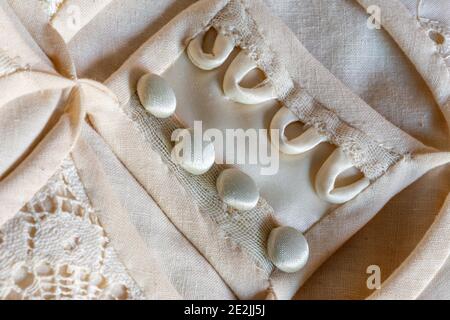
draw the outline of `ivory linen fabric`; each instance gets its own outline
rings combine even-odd
[[[379,0],[294,1],[224,0],[179,1],[2,0],[0,8],[0,86],[5,93],[0,100],[0,297],[14,299],[146,299],[368,299],[450,299],[449,259],[450,249],[450,170],[449,163],[450,83],[450,21],[447,1]],[[215,179],[224,167],[216,166],[207,176],[195,178],[184,173],[167,156],[171,149],[169,132],[179,126],[191,126],[195,120],[202,120],[205,128],[247,128],[266,129],[279,107],[287,107],[304,123],[315,126],[331,141],[302,156],[280,158],[280,170],[272,178],[259,175],[260,166],[237,165],[258,183],[262,198],[255,210],[246,215],[232,216],[223,210],[214,188]],[[189,41],[211,27],[228,31],[238,49],[250,55],[276,90],[278,98],[249,110],[224,99],[219,83],[237,52],[221,68],[209,73],[195,69],[184,52]],[[330,205],[317,197],[310,179],[336,147],[344,149],[358,173],[372,180],[370,186],[357,197],[341,205]],[[311,254],[306,268],[289,275],[275,268],[265,254],[265,239],[275,225],[291,225],[306,234]],[[177,121],[160,122],[143,111],[136,96],[136,82],[146,71],[162,75],[178,94]],[[381,289],[367,287],[367,267],[375,265],[381,270]],[[379,9],[381,28],[369,28],[371,5]]]

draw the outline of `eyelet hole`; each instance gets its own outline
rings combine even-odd
[[[243,79],[239,82],[239,85],[244,88],[254,88],[256,87],[266,80],[266,77],[263,71],[258,68],[255,68],[247,73]]]
[[[210,28],[205,34],[203,40],[202,48],[204,53],[206,53],[211,54],[212,53],[216,37],[217,37],[218,33],[214,28]]]
[[[440,45],[444,44],[446,40],[444,36],[440,33],[436,31],[431,31],[429,32],[429,36],[436,44]]]
[[[306,131],[306,126],[299,121],[296,121],[291,123],[285,128],[284,135],[288,140],[292,140],[296,138]]]
[[[363,173],[355,167],[352,167],[340,173],[335,182],[335,188],[343,187],[351,184],[359,180],[364,177]]]

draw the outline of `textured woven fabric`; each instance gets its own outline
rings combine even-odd
[[[120,204],[128,214],[130,220],[145,244],[153,253],[157,261],[161,266],[169,281],[180,295],[186,299],[235,299],[234,294],[211,265],[176,227],[170,220],[154,200],[130,174],[114,155],[98,134],[88,126],[84,126],[82,136],[89,145],[94,155],[88,171],[95,167],[97,171],[102,171],[107,178],[109,184],[108,195],[114,199],[116,194]],[[94,191],[90,188],[87,195],[92,197],[93,192],[98,192],[101,188],[98,182]],[[129,237],[126,227],[122,225],[122,232]],[[81,175],[85,172],[83,167],[79,165]],[[83,181],[88,185],[86,177],[82,176]],[[134,254],[137,254],[132,248],[127,249]],[[122,192],[125,186],[127,192]],[[105,219],[102,215],[99,220]],[[151,268],[156,268],[152,264]],[[193,286],[197,290],[192,290]]]
[[[9,256],[0,272],[2,297],[43,298],[93,298],[118,297],[137,298],[206,298],[208,288],[220,288],[213,298],[293,297],[299,288],[297,298],[445,298],[448,291],[448,257],[450,250],[448,235],[449,166],[437,168],[449,162],[450,76],[448,65],[448,2],[402,0],[314,1],[302,0],[264,1],[224,0],[177,1],[92,1],[86,0],[22,2],[12,0],[0,3],[0,30],[8,36],[0,38],[0,85],[6,89],[0,100],[0,134],[9,141],[0,145],[0,197],[3,201],[0,221],[11,216],[11,207],[19,211],[0,233],[0,250]],[[222,167],[216,167],[207,175],[194,178],[170,162],[168,136],[181,123],[158,120],[145,113],[135,97],[136,81],[146,72],[161,74],[174,70],[189,41],[211,26],[225,33],[256,62],[277,92],[277,101],[293,110],[302,122],[315,127],[333,144],[344,149],[353,164],[371,179],[371,185],[352,201],[305,217],[301,210],[291,210],[289,218],[278,216],[282,206],[289,206],[292,196],[308,203],[308,195],[293,192],[298,184],[310,184],[315,170],[308,179],[286,179],[275,203],[261,202],[249,215],[226,211],[217,195],[213,184]],[[59,287],[60,282],[92,271],[102,260],[86,263],[75,255],[68,263],[51,247],[37,251],[36,260],[10,256],[12,244],[20,232],[27,240],[31,230],[15,228],[43,210],[20,210],[20,204],[48,202],[40,190],[48,190],[54,184],[68,184],[59,173],[42,189],[71,152],[77,170],[90,203],[83,202],[84,210],[96,212],[101,224],[83,220],[83,236],[100,225],[108,239],[112,269],[91,277],[93,283],[76,282],[68,294],[42,292],[21,282],[30,276],[40,280],[47,271],[59,275],[50,285]],[[310,261],[302,271],[288,275],[273,268],[265,253],[265,239],[276,222],[291,223],[302,227],[311,249]],[[57,206],[81,200],[70,197],[65,186],[48,197],[56,209],[55,223],[63,223],[72,211]],[[367,268],[370,264],[381,267],[382,289],[373,291],[367,287]],[[383,29],[369,29],[366,8],[372,5],[380,6]],[[74,28],[67,28],[67,8],[78,4],[84,20]],[[152,235],[152,221],[135,213],[143,208],[152,212],[167,233]],[[64,239],[67,249],[97,243],[98,232],[90,240]],[[171,257],[187,257],[177,267],[157,255],[168,249]],[[250,109],[235,109],[238,116],[253,125]],[[161,245],[150,243],[170,238],[179,241],[179,247]],[[89,125],[96,130],[97,139],[88,138],[82,129]],[[27,251],[31,243],[23,242],[16,251]],[[45,252],[56,259],[41,263]],[[222,127],[234,127],[225,116]],[[22,260],[17,269],[9,261]],[[308,166],[306,159],[291,159]],[[223,98],[220,87],[212,92]],[[205,281],[201,289],[196,288],[197,281]],[[206,111],[207,117],[222,117]],[[52,236],[50,231],[35,238]],[[46,231],[46,220],[38,225]],[[69,265],[73,275],[64,273]],[[105,86],[91,80],[105,81]],[[111,179],[115,170],[121,174]]]

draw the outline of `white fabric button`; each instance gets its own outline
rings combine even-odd
[[[277,98],[276,94],[271,84],[267,80],[253,88],[245,88],[240,86],[239,84],[250,71],[257,68],[257,64],[249,57],[248,57],[244,51],[241,51],[229,66],[224,76],[223,87],[224,92],[227,97],[236,102],[244,104],[259,104]]]
[[[331,203],[339,204],[347,202],[355,197],[367,187],[369,186],[370,181],[366,176],[347,186],[335,188],[335,183],[338,176],[345,171],[353,167],[353,165],[347,157],[342,149],[343,148],[337,148],[329,157],[322,166],[316,176],[315,187],[317,193],[320,198]]]
[[[165,79],[155,74],[150,74],[150,73],[141,77],[139,81],[138,80],[137,90],[140,101],[144,108],[153,115],[158,118],[166,118],[172,115],[176,109],[176,97],[174,92]]]
[[[306,239],[301,232],[291,227],[281,226],[283,227],[278,227],[272,230],[267,241],[267,253],[269,258],[277,268],[284,272],[290,273],[297,272],[305,266],[309,257],[309,246]]]
[[[285,130],[289,124],[299,121],[299,118],[291,111],[285,107],[281,107],[272,120],[270,126],[271,141],[274,145],[275,143],[272,129],[279,130],[278,147],[281,152],[291,155],[300,154],[308,151],[314,148],[321,143],[327,141],[327,138],[323,135],[319,134],[313,126],[299,136],[289,141],[285,134]]]
[[[219,196],[226,204],[235,209],[245,211],[253,209],[257,204],[259,200],[259,191],[253,179],[244,173],[237,169],[225,169],[219,176],[216,182],[216,185]]]
[[[193,129],[183,129],[173,138],[176,142],[173,153],[176,162],[185,170],[194,175],[200,175],[208,171],[213,165],[215,161],[215,151],[214,144],[209,140],[205,140],[201,137],[195,137]]]
[[[192,63],[201,69],[206,70],[211,70],[216,68],[223,64],[231,53],[235,47],[234,42],[232,39],[220,33],[218,33],[211,53],[205,53],[203,50],[203,41],[205,33],[198,36],[191,41],[188,46],[187,51],[188,56]]]

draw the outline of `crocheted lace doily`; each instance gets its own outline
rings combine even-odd
[[[108,243],[108,238],[96,217],[95,210],[91,207],[72,161],[66,160],[62,167],[38,193],[10,220],[0,230],[0,299],[144,299],[143,294],[117,257],[113,249]]]

